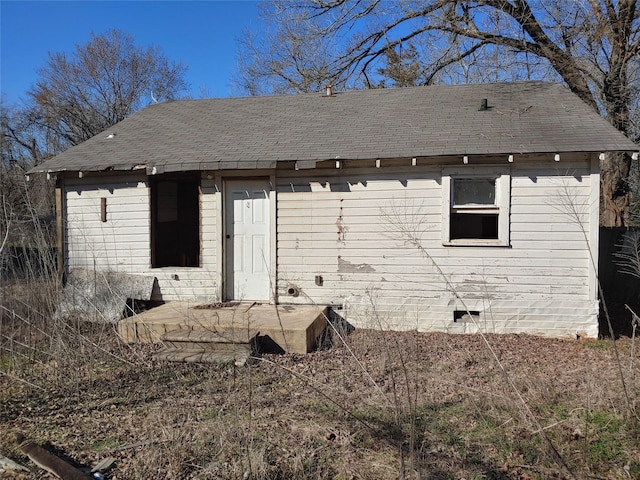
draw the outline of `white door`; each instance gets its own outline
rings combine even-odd
[[[226,262],[226,297],[231,300],[255,300],[266,301],[270,299],[270,280],[269,276],[270,252],[269,232],[270,228],[269,201],[269,182],[265,180],[244,180],[240,181],[227,181],[225,194],[226,204],[226,230],[225,234]]]

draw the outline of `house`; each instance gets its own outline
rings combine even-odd
[[[353,325],[416,330],[518,332],[559,336],[598,336],[597,274],[599,197],[599,155],[609,152],[636,152],[639,148],[559,83],[533,82],[421,87],[259,97],[176,101],[148,106],[99,135],[32,169],[56,178],[59,213],[59,244],[66,270],[84,268],[155,276],[154,299],[207,301],[246,300],[275,303],[329,305]]]

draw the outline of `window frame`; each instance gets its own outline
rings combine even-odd
[[[447,167],[442,170],[442,243],[446,246],[491,246],[510,247],[510,224],[511,180],[510,169],[506,167],[466,167]],[[498,213],[498,238],[494,239],[472,238],[451,238],[451,220],[454,212],[470,214],[477,214]],[[454,182],[458,179],[495,179],[495,205],[477,205],[473,204],[457,206],[454,207],[453,192]]]

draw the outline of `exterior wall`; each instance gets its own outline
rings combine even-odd
[[[524,332],[557,336],[598,336],[595,272],[589,248],[597,265],[598,199],[598,160],[584,155],[556,162],[531,160],[508,164],[510,175],[509,246],[449,246],[443,244],[443,167],[425,164],[363,168],[278,169],[270,175],[276,191],[271,203],[278,216],[274,224],[275,301],[282,303],[333,305],[346,320],[359,327],[474,332]],[[66,261],[68,268],[93,268],[154,276],[159,280],[155,298],[165,300],[220,301],[223,296],[223,256],[222,187],[226,172],[218,172],[214,177],[203,175],[201,183],[201,266],[197,268],[151,268],[150,193],[146,175],[108,176],[65,179]],[[479,311],[477,323],[454,318],[454,312]],[[101,222],[100,201],[107,198],[107,222]],[[477,168],[455,161],[461,171]]]
[[[560,336],[597,336],[598,328],[594,274],[587,245],[597,241],[590,228],[597,229],[597,203],[598,174],[590,159],[583,157],[580,161],[540,164],[524,163],[511,165],[510,247],[444,246],[442,239],[442,168],[422,166],[395,168],[303,170],[278,175],[278,293],[280,302],[332,304],[342,308],[341,314],[356,326],[460,332],[523,332]],[[478,323],[454,321],[454,310],[479,311]],[[473,165],[459,165],[460,169],[473,169]],[[322,276],[321,286],[316,283],[316,276]]]
[[[118,271],[129,273],[143,273],[149,266],[150,250],[149,193],[144,177],[130,177],[65,181],[65,189],[67,268],[81,268]],[[107,206],[107,222],[101,222],[101,198],[106,198]]]
[[[65,179],[64,195],[66,225],[65,232],[65,263],[67,269],[82,268],[156,276],[158,283],[153,297],[157,299],[172,300],[200,299],[214,301],[219,299],[218,288],[217,227],[219,194],[213,180],[203,179],[201,183],[200,205],[201,213],[201,267],[186,268],[178,267],[151,268],[150,193],[146,175],[106,176],[77,179]],[[101,221],[101,198],[106,198],[107,208],[106,222]]]

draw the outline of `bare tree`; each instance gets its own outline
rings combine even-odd
[[[329,25],[323,25],[318,22],[309,21],[306,11],[290,7],[286,2],[272,2],[261,5],[265,28],[260,31],[246,31],[239,41],[238,72],[234,82],[241,93],[252,95],[302,93],[322,90],[328,84],[344,88],[345,75],[334,68],[331,61],[332,57],[339,47],[338,43],[334,35],[329,34]]]
[[[0,163],[2,166],[15,165],[19,165],[23,168],[27,168],[35,164],[46,154],[38,139],[42,138],[38,126],[34,120],[28,108],[19,108],[15,106],[7,106],[4,101],[0,101]]]
[[[40,143],[45,137],[41,136],[38,128],[26,110],[6,106],[0,101],[0,284],[7,263],[17,247],[28,248],[37,241],[35,231],[52,233],[50,228],[54,211],[52,190],[54,186],[43,177],[39,176],[28,182],[25,175],[28,169],[36,163],[48,157],[47,148]],[[50,244],[51,238],[46,239]],[[41,234],[38,239],[43,239]]]
[[[31,248],[40,241],[49,249],[52,242],[54,212],[53,185],[42,176],[33,176],[28,182],[24,174],[33,166],[60,152],[97,134],[130,115],[146,103],[174,99],[186,86],[183,76],[186,68],[181,65],[169,62],[158,47],[140,48],[135,46],[133,37],[116,29],[101,35],[92,35],[90,41],[83,45],[76,45],[74,53],[50,53],[47,64],[39,70],[39,77],[35,85],[29,92],[29,103],[19,106],[9,106],[0,101],[0,224],[0,274],[10,255],[8,249]]]
[[[268,92],[321,90],[323,83],[341,84],[349,88],[368,88],[380,85],[386,78],[393,81],[394,69],[403,63],[389,64],[389,52],[399,53],[404,46],[415,50],[417,63],[412,67],[417,73],[416,84],[534,79],[548,79],[562,81],[581,98],[609,120],[616,128],[640,141],[638,98],[640,87],[640,14],[637,0],[359,0],[324,0],[302,1],[272,0],[262,12],[267,27],[266,35],[241,47],[240,74],[246,84],[260,85],[263,93]],[[630,159],[618,158],[603,165],[603,190],[605,223],[619,225],[625,221],[623,213],[629,202],[627,179]],[[321,69],[303,69],[307,64],[323,65]]]
[[[251,65],[259,64],[261,68],[243,72],[255,78],[260,76],[267,81],[279,75],[304,92],[302,77],[309,83],[308,76],[293,74],[304,70],[299,66],[321,62],[324,67],[315,74],[314,81],[342,78],[365,87],[373,86],[389,51],[407,44],[424,46],[419,51],[425,74],[423,83],[438,83],[441,75],[458,67],[461,61],[473,59],[478,69],[495,67],[496,51],[508,56],[510,65],[496,65],[511,69],[521,77],[546,77],[553,72],[587,103],[601,110],[620,131],[630,132],[629,108],[638,88],[637,57],[640,53],[640,14],[636,0],[434,0],[419,1],[393,0],[320,0],[293,2],[285,0],[272,0],[262,12],[268,27],[265,36],[259,38],[260,45],[252,44],[253,50],[261,55],[260,59],[243,50],[251,59]]]
[[[183,78],[186,68],[180,63],[170,62],[162,53],[159,47],[137,48],[133,36],[118,30],[111,30],[102,35],[92,34],[90,40],[84,45],[77,44],[72,54],[60,52],[50,53],[47,64],[38,71],[39,77],[35,85],[28,93],[35,106],[33,116],[38,118],[40,125],[53,137],[58,139],[57,151],[79,143],[97,134],[130,115],[147,103],[175,99],[187,87]]]
[[[42,178],[34,179],[31,183],[31,198],[27,194],[27,183],[24,175],[33,165],[50,157],[50,146],[46,144],[47,138],[42,133],[32,117],[29,110],[5,106],[4,102],[0,102],[0,196],[4,202],[3,209],[6,217],[7,210],[21,215],[34,211],[39,215],[46,215],[52,212],[52,200],[49,195],[50,189]],[[2,229],[0,220],[0,231]]]

